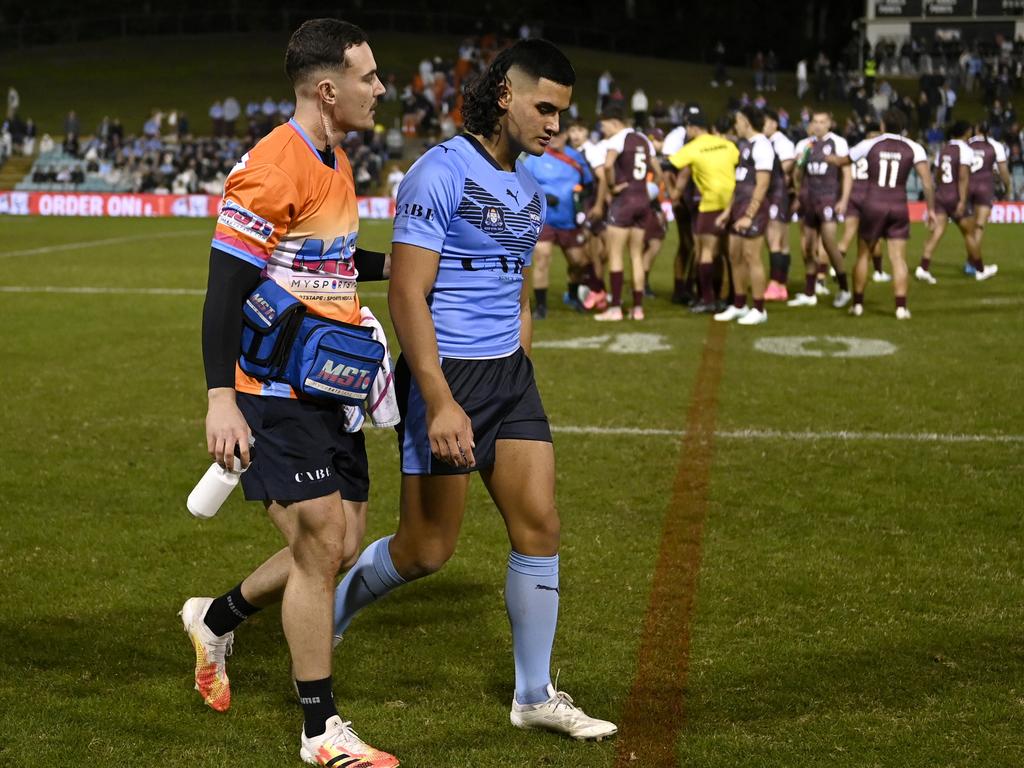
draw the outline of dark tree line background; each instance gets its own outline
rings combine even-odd
[[[822,49],[833,59],[846,52],[857,35],[852,25],[864,12],[863,2],[829,2],[825,0],[706,0],[702,2],[674,2],[670,0],[614,0],[610,2],[586,2],[582,0],[445,0],[352,0],[340,3],[303,0],[281,3],[234,0],[176,0],[40,0],[33,2],[0,2],[0,39],[10,46],[55,44],[108,37],[154,34],[188,34],[219,32],[287,31],[305,18],[327,14],[350,19],[371,29],[447,34],[462,34],[503,29],[514,36],[522,23],[541,26],[545,35],[560,43],[695,61],[712,61],[718,41],[724,44],[727,64],[747,64],[756,52],[774,50],[781,65],[789,67],[802,57],[812,58]]]

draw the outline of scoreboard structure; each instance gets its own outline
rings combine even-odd
[[[977,40],[991,43],[998,35],[1008,42],[1024,35],[1024,0],[867,0],[864,29],[868,41],[873,45],[880,39],[903,39],[909,37],[969,42]]]

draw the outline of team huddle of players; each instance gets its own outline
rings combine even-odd
[[[648,275],[667,232],[662,201],[670,201],[679,234],[672,301],[719,321],[755,325],[767,322],[766,302],[784,302],[790,307],[810,307],[833,292],[826,283],[830,269],[837,284],[832,306],[862,316],[867,282],[892,282],[897,319],[909,319],[907,248],[910,231],[907,186],[914,170],[921,183],[930,233],[914,277],[928,285],[937,282],[930,269],[932,256],[951,219],[961,231],[967,256],[964,271],[980,282],[994,276],[999,268],[983,263],[982,240],[995,195],[995,176],[998,171],[1006,190],[1010,185],[1005,147],[988,136],[985,124],[954,123],[932,164],[922,146],[904,136],[905,118],[900,111],[888,111],[853,148],[834,131],[830,112],[814,112],[805,137],[794,144],[780,128],[777,113],[746,106],[711,123],[697,105],[687,107],[683,125],[664,135],[658,130],[647,136],[627,125],[621,104],[611,103],[600,116],[601,141],[592,141],[587,128],[577,122],[553,137],[545,154],[525,162],[547,194],[548,216],[534,254],[534,317],[546,318],[551,253],[556,243],[566,255],[569,271],[565,302],[580,310],[595,310],[598,321],[643,320]],[[803,290],[790,297],[787,285],[790,264],[789,223],[799,220],[805,278]],[[626,252],[631,272],[632,303],[628,314],[622,308]],[[852,282],[846,271],[846,254],[851,245],[857,248]],[[891,275],[883,270],[883,241],[891,266]],[[769,254],[767,275],[762,256],[766,246]]]

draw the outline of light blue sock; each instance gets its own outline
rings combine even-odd
[[[388,545],[393,536],[388,536],[372,543],[362,552],[355,565],[350,569],[336,589],[334,603],[334,634],[338,636],[343,634],[356,614],[364,607],[377,600],[405,582],[395,568],[390,555]]]
[[[505,594],[505,600],[512,632],[515,667],[515,696],[518,704],[534,704],[547,700],[550,681],[550,661],[557,621],[559,601],[559,556],[537,557],[523,555],[513,551],[509,555]]]

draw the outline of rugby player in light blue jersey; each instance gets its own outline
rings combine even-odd
[[[505,521],[512,550],[508,560],[505,597],[513,638],[515,686],[510,717],[513,726],[555,731],[574,738],[599,740],[617,733],[615,724],[589,717],[550,682],[550,661],[558,614],[560,521],[555,506],[555,469],[550,430],[529,358],[532,330],[527,275],[546,212],[545,193],[518,159],[520,154],[541,155],[559,130],[559,113],[569,106],[576,73],[567,59],[551,42],[525,39],[499,54],[486,72],[467,89],[463,110],[466,132],[429,150],[415,163],[399,187],[394,228],[389,307],[403,353],[396,367],[396,390],[403,419],[398,431],[402,470],[400,522],[396,534],[370,544],[339,586],[335,598],[335,634],[339,637],[359,610],[402,584],[438,571],[454,553],[463,516],[470,473],[477,470]]]
[[[584,248],[586,230],[581,225],[584,218],[582,212],[577,213],[577,202],[594,188],[594,176],[585,157],[567,144],[568,125],[562,122],[559,133],[551,137],[551,143],[541,156],[528,155],[523,163],[543,189],[548,205],[546,218],[533,254],[533,263],[531,270],[534,298],[533,319],[544,319],[547,314],[547,295],[552,250],[555,243],[561,248],[567,260],[569,271],[567,303],[581,311],[582,307],[577,296],[579,287],[585,279],[593,277],[593,270]]]

